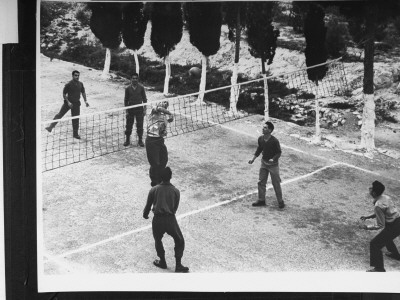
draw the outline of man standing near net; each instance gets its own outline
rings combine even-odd
[[[279,172],[279,159],[281,155],[281,148],[278,139],[271,135],[274,129],[274,125],[268,121],[263,125],[262,133],[263,131],[263,135],[258,138],[258,147],[252,159],[247,163],[252,164],[257,157],[262,153],[261,167],[259,171],[258,192],[258,201],[254,202],[251,206],[265,206],[266,187],[268,176],[268,174],[271,174],[271,180],[277,199],[280,209],[284,208],[285,206],[282,196],[281,184],[281,180]]]
[[[124,146],[130,145],[130,138],[132,131],[133,125],[136,117],[136,126],[138,138],[138,143],[140,147],[145,147],[142,139],[143,135],[143,125],[144,117],[146,113],[146,106],[138,106],[140,107],[131,108],[127,110],[126,115],[126,132],[125,130],[126,140]],[[140,104],[147,103],[146,93],[144,87],[138,83],[138,74],[134,73],[131,78],[131,83],[125,90],[125,95],[124,102],[125,106],[130,106]]]
[[[185,244],[184,238],[176,219],[175,215],[179,205],[180,197],[180,191],[175,186],[170,183],[172,176],[172,172],[170,168],[166,167],[161,172],[162,183],[152,188],[149,192],[146,205],[143,212],[143,217],[148,220],[151,207],[154,214],[152,222],[152,229],[157,255],[160,259],[153,262],[154,265],[163,269],[167,269],[167,265],[165,257],[165,252],[162,241],[163,235],[166,233],[170,235],[174,240],[175,244],[175,253],[176,265],[175,272],[180,273],[187,273],[190,269],[182,265],[181,260],[183,255]]]
[[[160,173],[166,166],[168,161],[168,153],[167,148],[164,141],[164,138],[167,134],[167,123],[173,121],[173,117],[170,111],[167,109],[169,105],[167,101],[162,101],[152,108],[150,115],[148,117],[147,125],[146,148],[146,152],[149,164],[150,164],[149,174],[151,181],[151,186],[155,186],[161,182],[161,178]]]
[[[370,241],[370,264],[373,268],[366,272],[385,272],[383,257],[381,249],[386,246],[386,247],[389,252],[385,255],[391,258],[400,261],[400,254],[396,246],[393,241],[396,237],[400,236],[400,215],[392,200],[389,196],[383,194],[385,187],[380,181],[374,181],[369,189],[369,193],[373,199],[374,211],[375,213],[369,216],[362,216],[360,219],[364,221],[367,219],[372,219],[376,218],[376,224],[372,225],[368,225],[364,224],[360,226],[362,229],[369,230],[378,230],[383,229]]]
[[[61,119],[71,108],[71,117],[80,116],[80,108],[81,104],[80,100],[80,96],[82,93],[86,107],[89,107],[86,97],[85,89],[83,83],[79,80],[80,72],[75,69],[72,73],[72,80],[70,81],[64,86],[63,93],[64,102],[58,114],[54,118],[54,120]],[[79,131],[79,118],[74,118],[76,119],[72,119],[73,137],[80,140]],[[57,122],[53,122],[45,129],[50,133],[56,125]]]

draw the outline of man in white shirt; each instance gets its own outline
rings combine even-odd
[[[370,225],[363,224],[360,228],[367,230],[378,230],[383,229],[370,241],[370,264],[373,268],[366,272],[385,272],[383,257],[381,250],[385,245],[389,253],[385,254],[389,257],[400,261],[400,254],[396,246],[393,241],[396,237],[400,236],[400,215],[398,210],[394,205],[393,200],[387,195],[383,195],[385,187],[380,181],[374,181],[369,189],[369,193],[373,198],[374,209],[375,213],[369,216],[363,216],[359,219],[363,220],[376,218],[376,224]]]

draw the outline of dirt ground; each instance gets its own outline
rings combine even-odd
[[[368,185],[377,178],[387,185],[387,193],[395,196],[400,194],[400,167],[399,160],[378,151],[370,158],[352,148],[358,137],[356,127],[351,130],[351,122],[333,131],[323,130],[324,143],[316,144],[310,142],[314,133],[314,127],[303,127],[276,119],[272,120],[276,127],[274,134],[280,141],[284,151],[281,160],[281,172],[286,208],[279,211],[272,188],[268,186],[267,199],[268,207],[256,209],[250,205],[256,200],[259,159],[251,166],[247,163],[254,153],[264,117],[256,115],[231,122],[166,139],[169,155],[169,163],[174,173],[172,182],[180,189],[182,198],[177,217],[187,243],[183,261],[194,274],[296,272],[346,272],[365,271],[369,266],[369,242],[374,233],[358,230],[360,216],[372,212],[372,204],[366,195]],[[42,200],[38,216],[43,222],[43,247],[41,253],[43,274],[55,278],[83,276],[87,278],[100,274],[137,274],[172,273],[174,269],[173,242],[169,237],[164,237],[168,266],[167,270],[155,269],[151,262],[156,258],[151,231],[151,220],[145,220],[141,216],[149,188],[148,165],[144,148],[132,147],[125,150],[42,173]],[[90,108],[83,108],[83,113],[122,106],[124,81],[101,81],[99,71],[55,60],[51,62],[44,57],[42,61],[41,96],[41,111],[43,120],[51,119],[61,106],[61,90],[75,68],[81,71],[81,79],[86,86]],[[383,135],[377,135],[377,144],[386,147],[399,145],[390,138],[390,129]],[[398,273],[400,266],[397,261],[386,259],[385,266],[388,271]],[[148,91],[149,101],[161,98],[160,94]],[[42,137],[48,134],[42,127]],[[134,289],[134,282],[126,284]]]
[[[372,209],[366,188],[373,179],[384,181],[388,187],[387,193],[395,195],[400,193],[399,169],[392,167],[385,161],[372,163],[366,158],[335,150],[328,151],[288,135],[288,128],[276,120],[277,129],[275,133],[283,145],[283,154],[281,160],[281,170],[285,199],[287,206],[283,211],[279,210],[273,193],[269,186],[266,208],[252,208],[251,203],[256,200],[256,188],[259,160],[253,166],[246,163],[252,157],[261,121],[257,116],[226,123],[223,127],[209,128],[167,139],[166,143],[169,150],[169,164],[174,171],[173,182],[181,191],[182,200],[177,217],[192,214],[180,220],[186,240],[185,262],[190,263],[193,272],[352,271],[365,269],[368,265],[368,240],[372,234],[358,229],[358,217]],[[141,217],[147,193],[150,187],[147,173],[148,165],[143,148],[134,148],[43,173],[45,248],[48,255],[44,270],[49,274],[97,273],[154,272],[151,263],[154,253],[150,228],[143,229],[151,223]],[[172,267],[164,272],[170,272],[173,265],[173,242],[166,237],[165,245],[169,254],[168,262]],[[387,270],[400,272],[399,265],[387,260]],[[143,228],[139,232],[116,238],[121,234]],[[58,264],[50,257],[56,257],[64,263]],[[59,185],[61,179],[69,185]],[[259,239],[266,239],[268,243],[262,243]],[[224,205],[218,205],[224,201],[229,201]]]

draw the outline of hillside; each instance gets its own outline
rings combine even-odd
[[[399,124],[400,116],[400,56],[394,52],[389,53],[379,52],[376,57],[375,70],[375,93],[379,120],[376,131],[376,145],[381,151],[396,158],[400,157],[395,151],[400,148]],[[328,137],[327,144],[336,147],[339,143],[337,139],[346,137],[346,142],[354,146],[359,143],[360,133],[359,126],[362,109],[362,91],[363,63],[359,62],[346,62],[344,66],[346,71],[346,79],[351,91],[351,98],[339,100],[339,104],[333,108],[329,108],[329,121],[324,129],[324,136]],[[58,27],[59,21],[55,20],[48,30],[45,41],[41,45],[43,49],[49,48],[56,43],[69,32],[75,32],[78,39],[69,41],[76,43],[77,41],[89,44],[99,44],[88,27],[82,27],[78,25],[72,14],[66,22],[69,26]],[[274,61],[269,70],[272,75],[277,75],[293,71],[305,67],[304,54],[298,51],[278,47],[275,56]],[[188,32],[185,30],[181,41],[171,53],[171,60],[173,64],[182,65],[200,64],[200,53],[190,42]],[[227,28],[223,25],[220,43],[221,47],[217,54],[209,57],[209,65],[220,70],[230,70],[233,63],[234,46],[227,38]],[[250,55],[246,41],[242,39],[241,46],[241,55],[239,65],[240,72],[252,78],[260,76],[260,62]],[[151,61],[158,62],[161,67],[163,63],[154,52],[150,44],[151,23],[149,23],[146,33],[145,43],[139,51],[139,55]],[[304,38],[300,35],[294,34],[290,27],[276,25],[281,31],[279,39],[304,44]],[[332,99],[326,99],[321,103],[328,109]],[[340,108],[340,103],[352,103],[351,107]],[[66,43],[61,44],[61,51],[73,45]],[[292,103],[292,106],[303,105],[299,100]],[[131,51],[125,50],[119,55],[129,55]],[[98,85],[104,85],[104,82],[99,82]],[[124,50],[123,43],[120,50]],[[342,119],[346,122],[337,122]],[[338,98],[333,99],[336,103]],[[297,114],[294,110],[292,115]]]

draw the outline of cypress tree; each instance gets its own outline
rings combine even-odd
[[[111,61],[111,49],[117,49],[121,43],[122,15],[120,3],[106,3],[99,2],[95,3],[88,3],[89,8],[92,10],[92,15],[90,21],[90,27],[94,35],[99,39],[102,44],[106,49],[106,57],[102,77],[107,78],[108,77]]]
[[[376,39],[376,29],[385,25],[398,16],[400,9],[400,2],[397,0],[388,0],[384,2],[370,1],[347,1],[339,2],[333,1],[329,4],[338,6],[342,14],[349,18],[350,24],[359,30],[350,30],[350,32],[357,41],[359,41],[364,48],[364,78],[363,82],[364,104],[361,132],[361,140],[360,147],[365,149],[370,153],[375,147],[375,120],[374,83],[374,43]]]
[[[199,3],[189,2],[186,5],[188,26],[190,35],[190,41],[201,53],[207,57],[216,54],[220,47],[220,41],[222,20],[221,9],[221,3],[217,2],[203,2]]]
[[[225,20],[228,26],[229,32],[228,36],[231,41],[235,43],[235,54],[233,70],[232,69],[231,86],[232,84],[230,99],[230,111],[236,114],[237,110],[237,103],[239,95],[239,87],[235,84],[237,84],[238,71],[238,66],[240,55],[240,46],[241,34],[242,30],[245,26],[245,16],[246,12],[247,4],[246,2],[226,2],[224,6]]]
[[[247,30],[247,38],[250,49],[250,54],[255,57],[260,59],[262,76],[265,78],[264,83],[264,98],[265,103],[264,116],[265,120],[269,120],[269,108],[268,85],[266,74],[265,63],[267,62],[268,65],[272,64],[277,46],[277,39],[279,35],[279,30],[275,30],[272,24],[274,2],[252,2],[248,4],[246,20]]]
[[[144,4],[141,2],[133,2],[131,3],[123,4],[122,15],[123,15],[122,28],[122,33],[123,41],[126,47],[133,50],[139,50],[144,43],[144,38],[145,32],[147,27],[148,17],[144,12]]]
[[[323,8],[313,3],[310,3],[309,8],[304,23],[304,32],[306,43],[305,54],[307,67],[309,67],[323,63],[325,63],[328,57],[327,51],[325,43],[327,28],[325,25],[324,20],[325,14]],[[316,68],[307,69],[308,78],[314,82],[318,85],[318,81],[323,79],[328,69],[326,65],[315,67]]]
[[[262,73],[265,74],[265,63],[267,62],[268,65],[272,64],[277,46],[277,39],[279,35],[279,30],[275,30],[272,24],[272,11],[275,4],[274,2],[251,2],[247,11],[247,37],[250,48],[250,54],[254,57],[261,58]]]
[[[306,43],[305,55],[306,57],[306,63],[307,67],[310,67],[321,64],[326,62],[328,56],[325,43],[327,28],[324,22],[325,13],[321,6],[311,2],[304,22],[304,32]],[[309,68],[307,70],[308,79],[312,81],[316,84],[315,107],[315,115],[316,119],[315,124],[316,129],[315,140],[316,142],[320,142],[321,138],[321,134],[319,117],[318,81],[322,80],[326,74],[328,68],[325,64],[317,67]]]
[[[96,3],[88,3],[88,4],[92,11],[92,15],[90,21],[90,27],[93,33],[100,41],[104,47],[112,49],[117,49],[121,42],[122,17],[121,8],[119,3],[106,3],[98,2]]]
[[[182,37],[183,23],[182,18],[181,5],[180,3],[162,2],[157,2],[153,4],[153,9],[151,15],[152,30],[151,35],[151,44],[156,53],[159,57],[164,58],[171,52],[180,41]]]
[[[131,3],[124,3],[122,7],[122,35],[123,41],[126,47],[132,50],[134,55],[136,68],[136,73],[140,74],[139,73],[139,64],[137,55],[137,51],[141,48],[144,43],[144,36],[146,31],[148,20],[148,16],[144,10],[144,4],[141,2],[133,2]]]
[[[152,29],[151,34],[151,44],[154,50],[159,57],[163,58],[166,66],[166,75],[164,85],[164,95],[168,94],[169,79],[171,74],[170,57],[170,53],[180,41],[182,37],[183,24],[181,7],[181,3],[171,2],[157,2],[153,4],[151,16]]]
[[[207,57],[216,54],[220,47],[220,41],[222,20],[221,7],[221,2],[186,2],[186,18],[190,37],[190,41],[202,54],[202,71],[199,92],[200,92],[197,103],[203,103],[204,94],[206,83],[206,77]]]

